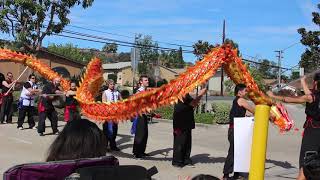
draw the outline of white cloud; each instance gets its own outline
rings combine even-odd
[[[316,12],[317,11],[317,7],[316,3],[313,3],[312,0],[296,0],[297,3],[299,7],[302,12],[302,13],[306,20],[310,23],[312,23],[312,12]]]

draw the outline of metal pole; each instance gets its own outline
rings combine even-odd
[[[136,68],[137,65],[135,64],[136,62],[136,47],[133,47],[133,68],[132,69],[133,75],[132,79],[133,77],[132,83],[133,81],[132,87],[133,85],[132,89],[134,93],[135,82]],[[136,45],[137,40],[137,36],[135,34],[135,40],[134,41]]]
[[[223,83],[224,81],[224,77],[223,64],[221,67],[221,88],[220,95],[223,96],[223,91],[224,87]],[[225,19],[223,22],[223,29],[222,40],[222,44],[226,43],[225,42]]]
[[[277,50],[279,51],[274,51],[278,53],[279,54],[275,57],[278,57],[278,68],[279,66],[278,73],[278,86],[280,89],[281,81],[281,60],[283,51],[281,50]]]

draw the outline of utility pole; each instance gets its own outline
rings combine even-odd
[[[278,68],[279,66],[278,73],[278,88],[280,88],[281,80],[281,59],[283,58],[282,55],[283,51],[281,50],[274,51],[279,54],[276,56],[278,59]]]
[[[134,48],[133,46],[132,51],[132,57],[131,55],[132,60],[131,58],[132,64],[132,72],[133,74],[132,79],[133,77],[132,82],[133,83],[132,86],[133,86],[132,88],[134,89],[132,89],[134,93],[135,84],[136,84],[135,78],[136,74],[136,70],[139,62],[137,62],[137,50],[135,46]],[[137,35],[135,35],[134,43],[136,47],[136,44],[137,46]]]
[[[221,88],[220,95],[223,96],[224,87],[224,83],[223,85],[224,81],[224,75],[223,66],[221,66]],[[225,42],[225,20],[223,21],[223,25],[222,40],[222,44],[226,43]]]

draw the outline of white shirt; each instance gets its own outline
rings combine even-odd
[[[34,106],[34,101],[35,95],[26,95],[30,93],[28,89],[26,89],[23,85],[23,88],[20,96],[20,100],[22,100],[22,105],[25,106]],[[32,89],[36,89],[36,84],[35,84],[30,81],[27,82],[30,83]]]
[[[105,90],[103,94],[105,94],[103,95],[107,97],[106,98],[107,102],[117,102],[119,100],[120,94],[118,91],[114,90],[113,91],[109,89],[108,89],[106,90]]]
[[[145,87],[141,86],[137,91],[137,92],[141,92],[145,91]]]

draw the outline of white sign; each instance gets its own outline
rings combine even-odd
[[[234,118],[234,172],[249,172],[251,155],[251,150],[253,133],[254,119],[253,117],[244,117],[242,118]]]
[[[300,76],[300,77],[304,76],[304,68],[300,68],[300,74],[299,72]]]

